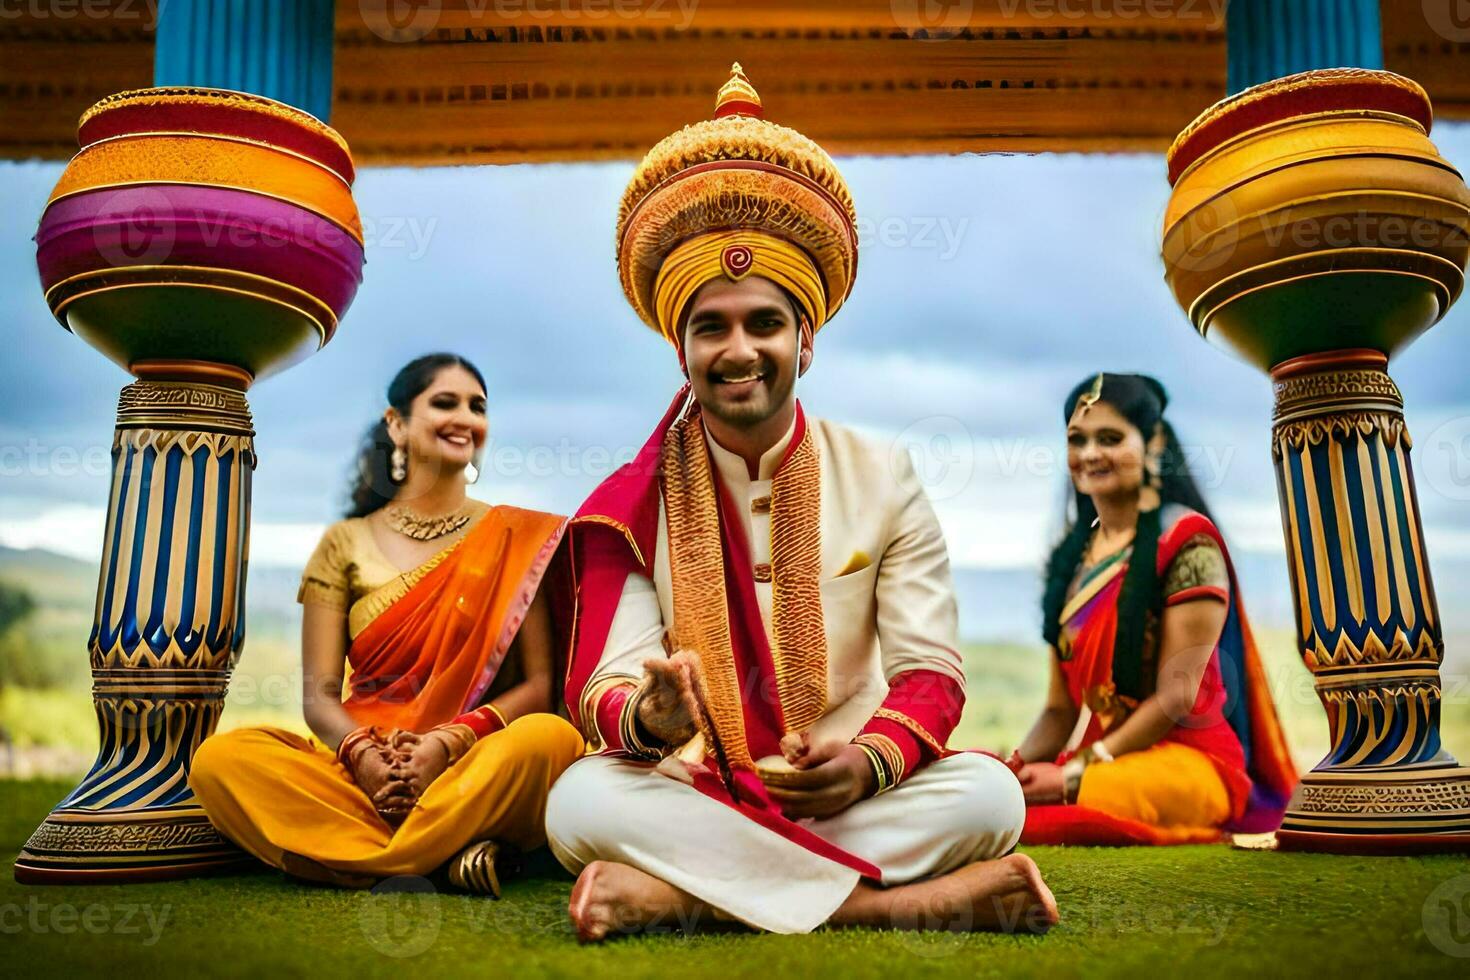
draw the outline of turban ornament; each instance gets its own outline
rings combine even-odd
[[[828,321],[845,300],[855,280],[857,249],[854,208],[844,180],[826,152],[800,133],[764,120],[760,98],[737,63],[718,97],[713,118],[684,127],[655,146],[641,163],[622,198],[617,235],[619,275],[626,295],[639,316],[677,348],[680,344],[680,321],[697,290],[717,277],[736,282],[753,275],[772,280],[795,297],[815,331]]]

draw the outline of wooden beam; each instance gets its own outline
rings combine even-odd
[[[392,22],[390,0],[338,3],[333,119],[365,165],[634,159],[674,128],[707,116],[730,61],[740,60],[764,97],[770,118],[802,130],[837,154],[1163,150],[1181,128],[1225,92],[1223,0],[983,0],[933,5],[924,0],[761,0],[536,0],[444,0],[429,24],[411,19],[434,5],[404,5],[405,21]],[[75,151],[75,121],[87,106],[111,92],[149,85],[153,73],[151,8],[134,0],[78,1],[76,17],[41,16],[27,4],[0,25],[0,158],[65,158]],[[1438,32],[1416,4],[1383,4],[1386,64],[1426,85],[1441,118],[1470,119],[1470,42]]]

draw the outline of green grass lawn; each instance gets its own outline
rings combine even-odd
[[[1156,975],[1273,977],[1345,969],[1362,976],[1466,975],[1470,945],[1470,862],[1452,857],[1370,859],[1234,851],[1222,846],[1123,850],[1036,848],[1032,852],[1057,894],[1062,924],[1045,937],[864,931],[822,932],[809,936],[661,934],[620,939],[595,948],[579,948],[565,918],[571,879],[550,865],[507,885],[503,901],[420,892],[378,894],[307,887],[266,871],[158,885],[21,887],[5,876],[0,886],[0,971],[7,975],[140,974],[151,978],[176,975],[498,977],[540,976],[692,977],[885,977],[917,973],[962,977],[1021,974],[1046,977],[1117,976],[1146,980]],[[68,784],[0,781],[0,850],[10,859]]]

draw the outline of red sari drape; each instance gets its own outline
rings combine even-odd
[[[1221,831],[1261,832],[1275,828],[1298,777],[1281,729],[1265,673],[1240,601],[1238,582],[1223,539],[1213,522],[1195,511],[1171,506],[1165,514],[1165,529],[1159,539],[1156,565],[1161,578],[1188,540],[1203,533],[1215,542],[1226,559],[1230,577],[1227,620],[1209,662],[1192,711],[1160,739],[1160,743],[1175,743],[1194,748],[1208,757],[1224,783],[1231,802],[1232,817]],[[1079,744],[1084,747],[1099,739],[1126,710],[1113,689],[1113,661],[1118,601],[1128,565],[1121,561],[1091,582],[1084,582],[1063,616],[1069,654],[1060,664],[1074,705],[1093,704],[1095,711]],[[1145,824],[1076,805],[1030,807],[1023,842],[1110,845],[1176,843],[1185,841]],[[1171,602],[1187,601],[1201,592],[1219,593],[1204,587],[1171,597]]]

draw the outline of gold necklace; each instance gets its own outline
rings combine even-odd
[[[394,531],[415,540],[426,541],[437,539],[463,528],[472,519],[474,508],[472,502],[467,500],[461,507],[448,514],[431,517],[424,517],[401,505],[395,504],[388,506],[385,511],[388,526]]]

